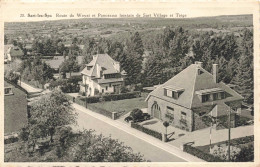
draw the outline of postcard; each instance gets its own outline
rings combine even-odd
[[[19,1],[1,1],[1,53],[2,57],[1,108],[1,166],[150,166],[237,166],[259,166],[259,24],[259,3],[255,1],[129,1],[38,1],[23,0]]]

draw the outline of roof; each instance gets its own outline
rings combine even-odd
[[[230,95],[226,98],[218,101],[230,101],[241,100],[244,98],[243,97],[223,83],[224,82],[216,83],[215,83],[213,79],[213,75],[208,72],[204,69],[196,64],[192,64],[175,76],[163,84],[158,87],[153,91],[149,94],[146,100],[148,100],[150,96],[154,96],[175,104],[191,109],[191,108],[204,106],[213,104],[211,103],[213,102],[207,102],[201,103],[199,96],[196,92],[203,93],[210,91],[213,91],[222,90],[228,93]],[[180,95],[178,99],[175,99],[170,97],[164,96],[164,87],[180,88],[184,89],[184,92]],[[198,68],[200,71],[200,73],[198,73]]]
[[[108,54],[98,54],[93,56],[93,60],[88,64],[87,63],[87,67],[84,68],[81,73],[88,76],[95,76],[97,75],[97,71],[99,67],[103,68],[103,74],[110,74],[117,73],[121,72],[117,70],[116,71],[115,64],[119,62],[113,60]],[[88,71],[88,67],[92,67],[89,69]]]
[[[9,49],[10,48],[14,45],[4,45],[4,53],[7,53]]]
[[[46,60],[46,64],[50,65],[50,67],[54,69],[58,69],[61,64],[63,63],[64,59],[64,57],[62,56],[54,56],[53,59],[50,59]]]
[[[205,89],[197,91],[196,90],[196,94],[203,95],[203,94],[212,93],[222,92],[224,91],[220,88],[212,88],[210,89]]]
[[[11,57],[16,56],[14,57],[19,57],[24,55],[23,51],[17,46],[15,46],[11,48],[10,53]]]
[[[171,85],[173,86],[166,86],[162,88],[167,88],[165,89],[169,90],[177,92],[180,92],[186,90],[180,87],[175,86]]]
[[[123,82],[123,78],[112,78],[108,79],[98,79],[98,83],[100,84],[107,83],[119,82]]]
[[[64,57],[62,56],[54,56],[53,59],[50,59],[46,60],[46,62],[49,66],[50,64],[50,67],[54,69],[58,69],[60,66],[64,61]],[[81,64],[83,60],[83,56],[77,56],[77,60],[79,64]]]
[[[19,57],[24,55],[23,51],[19,48],[21,47],[10,45],[5,45],[4,48],[4,53],[7,53],[8,55],[8,51],[10,53],[11,57]]]

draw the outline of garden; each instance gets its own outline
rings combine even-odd
[[[200,158],[209,162],[227,162],[228,160],[228,141],[224,141],[222,142],[216,143],[210,146],[210,145],[201,146],[195,147],[190,146],[192,145],[185,145],[184,147],[184,151],[189,153]],[[230,161],[235,162],[247,162],[254,161],[254,136],[247,136],[242,138],[232,139],[230,142]]]
[[[106,101],[95,103],[88,104],[88,107],[94,107],[104,109],[109,111],[118,113],[118,115],[119,117],[126,114],[127,113],[133,110],[134,108],[138,108],[142,109],[143,108],[147,108],[147,105],[145,101],[146,95],[145,93],[141,93],[141,96],[136,98],[126,99],[114,101]]]

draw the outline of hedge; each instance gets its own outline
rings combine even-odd
[[[104,109],[100,108],[90,105],[89,105],[86,107],[93,111],[97,113],[101,114],[107,117],[112,118],[112,112],[109,111]]]
[[[236,127],[241,126],[251,125],[247,122],[249,121],[253,119],[251,119],[240,115],[236,115],[236,119],[235,124]]]
[[[204,152],[200,150],[197,148],[193,147],[190,145],[184,145],[183,150],[184,148],[184,152],[186,152],[199,158],[204,160],[208,162],[226,162],[226,161],[212,155]]]
[[[161,140],[162,140],[162,134],[158,132],[144,127],[140,125],[135,123],[131,123],[131,127],[136,129],[145,133]]]
[[[20,139],[19,138],[15,136],[11,136],[13,137],[10,137],[6,139],[4,139],[4,144],[8,144],[16,142]]]
[[[104,101],[114,101],[118,100],[129,99],[139,97],[141,96],[141,92],[139,91],[136,91],[132,92],[117,94],[112,94],[99,96],[83,97],[79,99],[85,101],[88,103],[95,103],[99,102],[103,100]]]
[[[112,118],[112,112],[111,112],[107,110],[96,107],[91,105],[87,105],[87,109],[88,108],[94,112],[101,114],[107,117]],[[75,103],[80,105],[84,107],[86,107],[86,103],[85,99],[77,97],[76,99],[75,97]],[[67,94],[65,95],[67,96],[69,100],[73,101],[73,97]]]
[[[101,97],[105,100],[103,101],[113,101],[118,100],[129,99],[139,97],[141,96],[141,92],[139,91],[133,91],[135,92],[130,92],[126,93],[116,94],[104,95]]]
[[[231,144],[234,145],[246,144],[247,143],[255,141],[254,140],[254,135],[250,136],[247,136],[239,138],[233,139],[231,140]]]

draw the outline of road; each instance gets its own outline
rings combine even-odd
[[[153,162],[174,162],[197,161],[201,161],[186,153],[185,153],[171,145],[170,145],[143,133],[132,128],[126,125],[121,122],[110,119],[98,114],[91,111],[74,103],[73,106],[76,110],[75,110],[78,114],[78,126],[73,128],[80,130],[87,129],[91,129],[95,130],[97,134],[101,133],[105,136],[111,136],[112,139],[117,139],[122,142],[126,145],[131,147],[135,153],[139,152],[144,155],[144,158]]]
[[[38,93],[42,92],[42,89],[32,87],[32,86],[27,84],[23,82],[21,82],[21,87],[25,89],[28,93]],[[19,79],[18,84],[20,84],[20,80]]]

